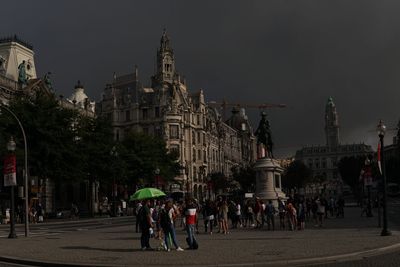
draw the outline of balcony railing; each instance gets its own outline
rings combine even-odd
[[[16,91],[19,90],[21,90],[20,85],[15,81],[2,75],[0,75],[0,86]]]

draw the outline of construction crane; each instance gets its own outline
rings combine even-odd
[[[264,103],[260,104],[240,103],[229,103],[224,100],[222,102],[210,101],[209,100],[208,105],[212,106],[216,106],[221,107],[223,114],[223,119],[225,120],[226,115],[226,111],[227,107],[237,107],[238,109],[243,108],[255,108],[263,110],[263,109],[274,108],[285,108],[286,106],[286,104],[276,104]]]

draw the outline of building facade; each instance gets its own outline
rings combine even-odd
[[[324,187],[330,194],[340,193],[343,183],[338,168],[338,164],[341,158],[355,156],[365,156],[373,153],[372,147],[363,143],[355,144],[341,144],[339,136],[339,117],[334,103],[332,98],[329,98],[326,105],[325,116],[325,125],[326,145],[308,146],[301,149],[296,152],[295,160],[300,160],[312,170],[314,177],[319,177],[324,183]]]
[[[174,52],[167,34],[164,30],[156,57],[156,71],[152,77],[150,86],[143,86],[139,79],[139,75],[137,66],[132,74],[121,76],[114,75],[113,83],[107,85],[104,91],[102,99],[96,106],[96,112],[109,118],[113,125],[115,141],[122,140],[129,132],[134,131],[157,136],[164,139],[168,149],[179,152],[179,162],[183,168],[181,174],[175,178],[175,183],[168,185],[164,190],[172,192],[176,190],[192,194],[198,199],[204,198],[211,189],[208,182],[209,173],[221,172],[229,177],[232,166],[251,163],[255,158],[255,141],[250,124],[244,112],[233,111],[232,116],[228,121],[224,122],[217,110],[206,104],[204,90],[190,91],[184,77],[179,74],[176,69]]]
[[[43,78],[37,77],[34,56],[33,46],[15,36],[0,39],[0,103],[7,105],[11,99],[27,96],[34,96],[37,91],[48,95],[51,97],[55,97],[48,72]],[[89,196],[97,200],[98,184],[94,183],[90,186],[89,181],[83,181],[80,185],[70,184],[56,184],[50,179],[40,179],[37,177],[29,176],[29,191],[30,205],[35,205],[39,202],[41,202],[46,212],[53,212],[57,208],[70,208],[72,201],[81,207],[85,207]],[[86,116],[95,117],[94,107],[95,107],[94,101],[90,101],[84,91],[83,85],[78,82],[74,92],[70,98],[59,97],[58,101],[59,105],[65,108],[74,109]],[[9,206],[9,196],[3,189],[0,193],[0,206],[3,207]],[[19,185],[18,194],[18,201],[22,203],[23,191],[23,187]],[[24,75],[21,75],[20,68],[24,67]],[[97,209],[97,204],[92,205]],[[29,132],[27,134],[29,141]],[[96,202],[92,200],[91,203]]]

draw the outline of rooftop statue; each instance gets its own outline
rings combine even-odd
[[[50,78],[51,72],[47,72],[44,76],[44,82],[49,89],[52,89],[52,83]]]
[[[273,147],[272,136],[269,122],[266,118],[267,116],[266,112],[262,112],[261,115],[261,119],[258,127],[255,133],[255,134],[257,138],[257,150],[260,151],[259,156],[259,158],[268,157],[273,158]]]
[[[23,84],[21,85],[26,85],[27,81],[26,68],[25,64],[25,60],[23,60],[21,64],[19,64],[18,68],[19,72],[18,77],[18,83]]]

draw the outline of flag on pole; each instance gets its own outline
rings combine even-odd
[[[378,163],[378,167],[381,175],[382,175],[381,160],[381,146],[379,142],[378,144],[377,153]]]

